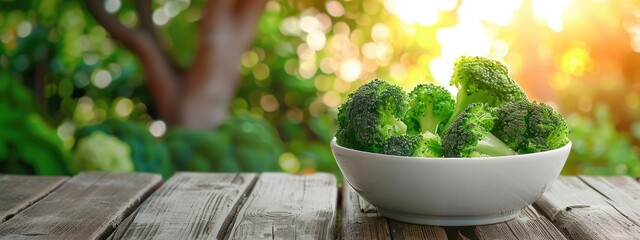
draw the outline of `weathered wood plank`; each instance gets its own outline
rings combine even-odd
[[[350,185],[346,184],[343,188],[343,196],[342,235],[342,239],[447,239],[446,231],[442,227],[418,225],[405,223],[389,220],[378,213],[377,208],[358,195]]]
[[[379,214],[376,208],[365,200],[361,198],[349,184],[345,183],[343,186],[342,213],[342,226],[341,233],[342,239],[348,240],[355,239],[391,239],[388,223],[387,219]]]
[[[602,195],[606,197],[605,201],[611,205],[635,224],[640,226],[640,184],[630,177],[622,176],[607,177],[597,176],[580,176],[581,181],[582,180]]]
[[[0,175],[0,223],[2,223],[16,214],[42,198],[51,192],[68,179],[68,177],[58,176],[32,176],[10,175]]]
[[[239,212],[228,235],[230,239],[319,239],[333,239],[335,235],[337,195],[336,179],[333,175],[321,173],[310,175],[298,176],[279,173],[264,173],[258,179],[251,193]]]
[[[200,173],[177,173],[147,199],[138,209],[127,224],[123,223],[114,234],[113,239],[190,239],[223,238],[228,225],[235,215],[240,199],[244,197],[256,178],[257,174],[222,174]]]
[[[69,180],[57,189],[19,214],[0,225],[0,239],[100,239],[104,238],[120,223],[122,219],[134,210],[139,204],[146,197],[161,184],[161,176],[153,174],[129,173],[82,173]]]
[[[572,239],[631,239],[640,237],[640,228],[610,205],[605,198],[596,191],[583,182],[577,177],[561,177],[552,183],[552,187],[534,204],[548,216],[559,229]]]
[[[393,239],[402,239],[406,240],[417,239],[444,240],[448,239],[446,231],[443,227],[412,224],[394,221],[395,220],[389,220],[389,226],[391,233]]]
[[[519,213],[518,217],[512,220],[500,223],[473,227],[473,231],[477,239],[566,239],[564,235],[546,218],[540,214],[531,206],[529,206]]]

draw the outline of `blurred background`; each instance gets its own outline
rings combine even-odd
[[[87,1],[64,1],[2,0],[0,7],[0,172],[49,175],[72,174],[85,170],[103,170],[157,172],[166,177],[177,171],[281,171],[294,173],[339,172],[328,145],[335,132],[337,108],[352,90],[375,78],[385,79],[410,90],[417,84],[429,82],[446,86],[455,94],[449,83],[454,60],[461,55],[481,55],[504,61],[510,68],[512,76],[524,89],[530,99],[549,103],[565,116],[570,126],[573,148],[563,174],[640,175],[640,3],[632,0],[501,0],[481,1],[461,0],[423,1],[401,0],[300,1],[286,0],[195,0]]]

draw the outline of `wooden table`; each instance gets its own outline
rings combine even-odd
[[[303,176],[275,173],[252,174],[178,173],[164,183],[159,175],[139,173],[83,173],[71,178],[63,177],[0,175],[0,239],[212,239],[276,239],[479,239],[640,239],[640,184],[630,177],[560,177],[543,197],[513,220],[493,225],[462,227],[444,227],[415,225],[398,222],[379,216],[375,208],[362,199],[347,185],[340,192],[333,175],[321,173]]]

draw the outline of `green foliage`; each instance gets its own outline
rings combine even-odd
[[[42,118],[39,114],[35,113],[34,105],[32,101],[33,97],[19,82],[14,80],[3,73],[0,76],[0,114],[0,149],[0,171],[7,173],[50,175],[64,175],[69,173],[66,164],[71,154],[63,146],[62,142],[58,137],[56,133]]]
[[[299,2],[278,0],[269,2],[259,22],[255,45],[243,55],[240,67],[243,78],[231,109],[233,113],[248,112],[263,118],[277,128],[287,153],[291,153],[298,163],[294,169],[301,172],[322,171],[339,172],[328,145],[336,130],[336,108],[354,88],[375,77],[389,79],[407,89],[437,78],[436,63],[459,53],[466,45],[482,48],[480,42],[445,41],[459,35],[459,13],[454,10],[441,11],[438,20],[432,25],[406,24],[386,9],[382,1],[336,1],[331,14],[323,1],[314,2],[314,6]],[[0,143],[0,157],[1,171],[36,173],[46,171],[52,174],[67,171],[63,160],[39,162],[61,154],[38,153],[47,156],[24,160],[15,148],[43,148],[24,150],[20,152],[65,152],[57,138],[43,137],[57,147],[39,147],[42,143],[26,139],[27,125],[49,128],[63,123],[72,129],[103,122],[107,119],[119,119],[146,124],[156,117],[138,60],[132,53],[117,42],[85,11],[82,1],[45,0],[2,1],[0,12],[0,70],[33,90],[37,96],[38,111],[34,110],[32,96],[20,101],[18,109],[31,109],[29,113],[18,117],[25,122],[0,130],[2,142],[10,136],[21,144]],[[481,22],[489,41],[485,41],[490,55],[519,65],[514,73],[526,77],[527,89],[536,97],[549,100],[546,83],[554,89],[559,109],[566,111],[589,113],[593,103],[608,102],[614,114],[603,121],[593,117],[580,117],[572,128],[572,139],[581,138],[585,143],[581,150],[574,146],[569,165],[570,173],[589,172],[631,172],[637,162],[639,137],[633,142],[624,132],[630,123],[639,119],[638,86],[633,79],[637,71],[625,37],[616,44],[591,37],[596,31],[580,31],[595,24],[598,18],[573,18],[574,22],[564,21],[564,35],[549,31],[544,23],[535,35],[543,36],[541,47],[531,55],[531,42],[537,44],[541,41],[523,41],[522,34],[512,34],[520,29],[531,29],[513,23],[526,23],[521,17],[531,15],[515,13],[514,22],[504,27]],[[197,21],[207,0],[191,1],[153,1],[153,8],[160,13],[171,14],[166,23],[156,25],[162,44],[181,68],[193,64],[197,43]],[[133,1],[114,1],[122,3],[114,14],[125,26],[132,27],[138,23]],[[361,71],[357,78],[346,79],[341,71],[345,62],[355,60],[361,65]],[[171,151],[177,169],[199,169],[198,164],[188,167],[176,159],[189,159],[196,155],[188,151]],[[58,128],[58,133],[48,129],[46,136],[62,137],[67,147],[73,146],[74,138]],[[165,142],[171,148],[185,148],[201,136]],[[597,3],[600,15],[624,16],[599,8],[600,2],[582,1],[582,9],[592,9]],[[0,103],[1,118],[16,116]],[[624,24],[604,24],[617,27],[614,31],[625,36]],[[539,75],[526,70],[530,67],[544,76],[551,76],[548,81],[539,81]],[[594,139],[595,134],[607,134],[609,142]],[[264,109],[265,99],[270,99],[273,107]],[[204,159],[201,169],[212,169]],[[312,43],[322,42],[322,47],[311,47]],[[111,79],[107,85],[97,79]],[[169,128],[170,135],[181,130]],[[36,147],[23,146],[26,140]],[[17,141],[13,133],[23,134]],[[563,38],[573,36],[570,44]],[[472,1],[464,1],[457,5],[462,6]]]
[[[168,147],[174,163],[178,170],[195,171],[236,172],[248,171],[253,172],[279,171],[278,159],[284,150],[283,145],[275,129],[265,120],[245,114],[240,114],[227,118],[217,129],[210,131],[198,131],[175,128],[169,133],[164,141]]]
[[[494,117],[495,111],[484,103],[472,103],[462,112],[455,118],[449,128],[445,129],[442,140],[442,149],[444,157],[472,157],[516,155],[516,153],[503,142],[490,132],[494,126]]]
[[[168,178],[173,174],[175,170],[169,158],[169,154],[166,146],[153,136],[152,136],[147,128],[141,124],[135,122],[110,119],[101,124],[91,125],[78,130],[76,134],[76,139],[82,139],[89,136],[93,133],[98,131],[116,137],[122,141],[127,143],[131,149],[131,157],[136,171],[143,172],[151,172],[160,173],[163,177]]]
[[[0,32],[8,33],[0,47],[0,69],[34,90],[38,98],[37,104],[41,107],[47,120],[57,125],[66,120],[71,120],[76,127],[98,123],[110,118],[119,118],[141,120],[150,120],[144,103],[149,103],[148,108],[152,108],[146,87],[143,85],[142,72],[134,55],[110,39],[106,31],[86,12],[82,1],[63,1],[59,0],[43,1],[3,1],[0,17]],[[133,103],[143,105],[132,109],[122,116],[113,110],[119,98],[130,99]],[[132,6],[122,5],[121,19],[127,22],[130,17]]]
[[[131,148],[125,143],[121,141],[116,137],[107,135],[99,131],[95,131],[88,136],[80,140],[78,143],[71,161],[70,167],[73,173],[77,173],[83,171],[109,171],[130,172],[134,171],[133,161],[131,159]]]
[[[586,116],[581,116],[577,114],[573,114],[568,117],[567,121],[570,131],[570,138],[573,145],[571,153],[563,170],[563,174],[611,175],[623,175],[640,176],[640,148],[632,143],[632,138],[627,134],[616,130],[613,118],[612,113],[606,105],[600,104],[595,106],[592,115]]]

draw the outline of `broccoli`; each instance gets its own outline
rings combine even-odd
[[[465,110],[456,117],[450,127],[444,131],[442,141],[442,152],[445,157],[475,157],[498,156],[514,155],[517,153],[490,132],[494,125],[494,109],[483,103],[471,103]]]
[[[455,103],[450,93],[443,87],[430,84],[419,84],[409,94],[409,108],[405,116],[404,121],[407,124],[407,133],[424,133],[429,132],[435,134],[441,133],[443,128],[439,128],[440,125],[448,121],[454,109]]]
[[[134,165],[131,156],[131,149],[127,143],[123,142],[116,137],[105,134],[97,130],[79,141],[70,164],[71,170],[75,173],[83,171],[111,171],[134,172]]]
[[[406,134],[390,137],[382,147],[381,149],[381,153],[391,155],[425,157],[442,157],[441,146],[441,141],[440,137],[429,132],[422,134]]]
[[[165,178],[170,177],[175,171],[174,167],[171,161],[167,147],[163,144],[149,132],[148,128],[142,124],[135,122],[116,119],[109,119],[104,122],[99,124],[86,126],[76,131],[76,139],[81,139],[88,136],[94,132],[99,131],[115,137],[128,144],[131,149],[131,158],[134,164],[135,170],[141,172],[152,172],[159,173]]]
[[[471,103],[481,102],[487,104],[488,107],[496,107],[505,103],[521,100],[527,98],[525,94],[515,81],[509,77],[507,67],[498,61],[482,57],[473,57],[463,56],[456,61],[454,65],[454,72],[450,84],[456,86],[459,90],[456,99],[456,106],[451,118],[445,126],[448,128],[452,123],[458,114],[465,110]]]
[[[407,94],[399,87],[382,80],[376,79],[360,87],[354,92],[350,94],[347,101],[339,107],[338,118],[338,127],[336,135],[337,143],[341,146],[353,149],[371,152],[379,152],[384,143],[392,136],[398,135],[406,133],[406,126],[401,120],[408,108]]]
[[[495,127],[492,131],[493,134],[504,141],[507,145],[519,153],[531,153],[555,149],[566,145],[569,141],[567,124],[561,115],[553,110],[550,106],[542,103],[523,101],[518,101],[506,104],[498,108],[495,121]]]

